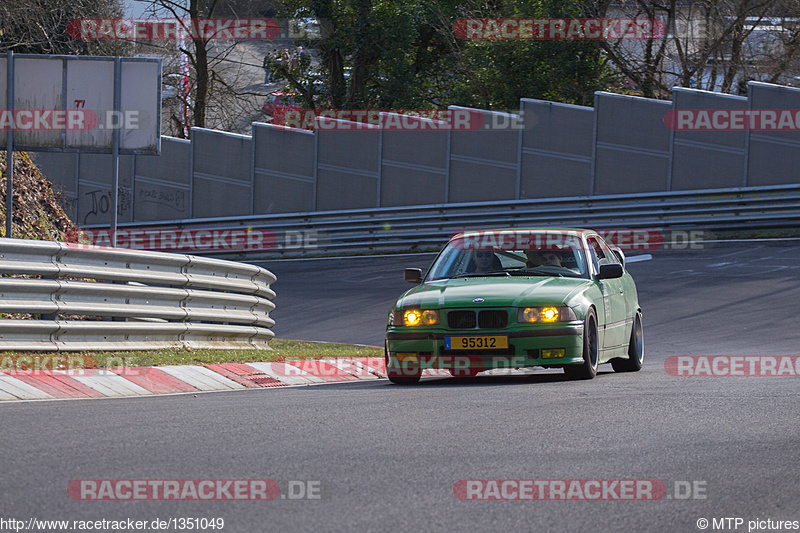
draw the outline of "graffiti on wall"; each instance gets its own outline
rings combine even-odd
[[[83,217],[82,221],[83,225],[105,222],[109,219],[106,215],[110,212],[112,200],[112,190],[93,189],[84,193],[82,198],[81,207],[87,209]],[[129,188],[121,187],[118,190],[118,206],[117,213],[119,217],[123,217],[131,208],[131,192]]]

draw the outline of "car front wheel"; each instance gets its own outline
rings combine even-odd
[[[564,367],[565,374],[572,379],[591,379],[595,377],[597,372],[599,347],[598,342],[598,338],[597,321],[593,310],[591,308],[587,313],[584,323],[583,344],[583,356],[584,362],[580,365],[569,365]]]
[[[421,378],[421,369],[418,365],[413,366],[409,364],[404,364],[398,361],[392,360],[386,354],[385,359],[385,367],[387,376],[391,383],[402,385],[413,385],[419,382]]]
[[[416,374],[410,375],[400,375],[391,372],[387,372],[387,376],[390,381],[395,384],[402,385],[412,385],[416,384],[420,381],[421,377],[421,372]]]

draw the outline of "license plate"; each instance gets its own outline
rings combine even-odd
[[[457,336],[449,337],[445,337],[445,349],[452,350],[491,349],[508,349],[508,336]]]

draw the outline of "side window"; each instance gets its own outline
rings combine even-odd
[[[593,237],[589,237],[587,240],[589,248],[589,253],[591,261],[594,267],[596,273],[599,269],[599,265],[608,264],[609,262],[598,240]]]
[[[619,258],[616,253],[613,252],[604,240],[598,239],[599,244],[605,255],[608,259],[608,263],[620,263]],[[603,264],[605,263],[600,263]]]

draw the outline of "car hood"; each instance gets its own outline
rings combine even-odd
[[[545,305],[561,305],[567,303],[574,295],[591,286],[590,280],[579,278],[542,277],[475,277],[441,280],[425,283],[405,293],[397,302],[397,308],[440,308],[471,307],[476,305],[475,298],[481,298],[485,301],[478,303],[482,307],[511,307]]]

